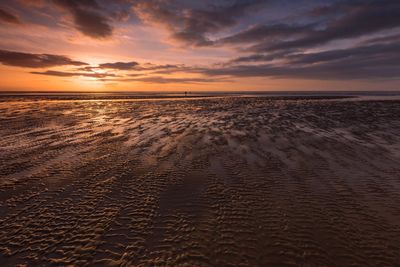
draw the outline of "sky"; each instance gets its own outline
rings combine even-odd
[[[335,1],[313,0],[146,0],[0,0],[0,91],[28,90],[37,91],[191,91],[203,90],[208,91],[264,90],[268,91],[291,90],[400,90],[400,0],[339,0]]]

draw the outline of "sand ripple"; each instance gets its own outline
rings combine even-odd
[[[240,266],[400,266],[400,101],[287,100],[239,98],[226,98],[188,100],[106,101],[78,101],[0,102],[0,266],[66,266]]]

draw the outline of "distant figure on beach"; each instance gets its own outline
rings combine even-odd
[[[185,98],[187,96],[187,92],[185,90]]]

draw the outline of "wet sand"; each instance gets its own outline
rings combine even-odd
[[[32,101],[24,100],[0,102],[0,266],[65,266],[69,264],[79,266],[320,266],[400,266],[400,101],[359,101],[355,99],[281,99],[254,97],[227,97],[171,100],[121,101],[74,101],[70,99],[63,101]]]

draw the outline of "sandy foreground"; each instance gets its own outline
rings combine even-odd
[[[322,99],[285,99],[228,97],[184,100],[108,101],[2,101],[0,107],[0,266],[64,266],[69,264],[79,266],[350,266],[400,266],[400,101],[369,101]]]

